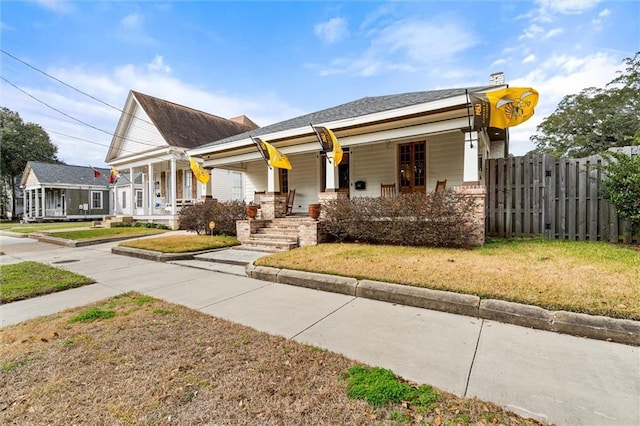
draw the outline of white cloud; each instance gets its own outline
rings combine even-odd
[[[528,54],[522,61],[522,63],[525,64],[534,62],[536,58],[534,54]]]
[[[136,29],[140,27],[140,17],[137,13],[133,13],[124,17],[120,22],[123,27],[131,29]]]
[[[370,39],[368,49],[347,57],[341,57],[331,60],[329,66],[308,63],[307,67],[318,69],[321,76],[340,74],[348,74],[364,76],[369,76],[393,70],[416,71],[423,69],[427,66],[448,61],[458,53],[471,47],[477,43],[477,38],[465,27],[454,21],[448,22],[441,20],[428,21],[415,19],[398,21],[369,32],[366,36]],[[438,34],[437,38],[432,36]]]
[[[305,112],[292,106],[273,91],[230,95],[207,90],[171,75],[151,70],[149,65],[126,64],[110,69],[100,69],[83,67],[46,69],[48,73],[117,108],[112,108],[56,83],[47,82],[21,83],[20,87],[35,97],[75,118],[110,133],[114,132],[121,113],[117,110],[124,105],[129,90],[134,90],[224,117],[234,117],[244,114],[260,125],[265,125],[300,115]],[[69,164],[102,166],[112,137],[107,134],[81,124],[46,107],[5,84],[0,82],[0,89],[3,94],[3,105],[14,111],[18,111],[24,120],[40,124],[48,131],[52,142],[59,148],[58,157]],[[157,60],[158,64],[168,67],[163,60]]]
[[[120,20],[118,27],[114,33],[116,38],[124,42],[135,45],[155,45],[157,44],[156,40],[145,31],[143,17],[137,13],[131,13]]]
[[[343,18],[337,17],[324,22],[319,23],[315,25],[314,30],[315,34],[325,43],[332,44],[342,40],[349,36],[349,30],[347,21]]]
[[[147,64],[148,69],[152,71],[160,71],[166,73],[170,73],[171,69],[168,65],[164,64],[163,56],[159,55],[156,55],[151,63]]]
[[[605,8],[597,15],[601,18],[604,18],[609,16],[611,15],[611,11],[610,10]]]
[[[564,31],[564,29],[560,28],[555,28],[546,32],[546,33],[544,36],[545,39],[549,39],[559,35],[563,33]]]
[[[49,10],[58,13],[62,13],[62,14],[71,12],[74,8],[70,1],[62,0],[36,0],[36,3]]]
[[[533,39],[545,32],[544,31],[544,30],[541,26],[534,24],[532,24],[524,30],[523,34],[519,36],[520,41],[521,40],[528,39]]]
[[[595,53],[584,56],[564,55],[553,55],[545,60],[538,60],[535,69],[520,77],[509,81],[511,87],[533,87],[539,92],[540,98],[533,117],[525,123],[510,129],[511,151],[514,155],[521,155],[534,148],[529,139],[543,119],[555,111],[559,102],[567,95],[576,94],[587,87],[603,87],[616,76],[616,70],[622,69],[622,65],[616,57],[603,53]]]
[[[492,68],[496,66],[502,65],[507,63],[507,60],[503,58],[502,58],[494,61],[490,66],[490,68]]]
[[[537,2],[541,7],[542,10],[553,13],[570,14],[581,14],[596,7],[601,0],[538,0]]]

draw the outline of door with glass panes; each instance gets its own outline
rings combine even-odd
[[[426,192],[426,143],[423,141],[419,142],[405,143],[399,145],[399,171],[400,183],[399,188],[401,193],[422,192]]]

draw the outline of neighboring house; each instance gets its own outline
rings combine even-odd
[[[26,166],[21,179],[20,186],[23,191],[24,220],[29,221],[80,220],[101,219],[110,212],[109,170],[89,167],[29,161]]]
[[[116,191],[116,214],[132,214],[135,220],[146,220],[165,223],[176,228],[179,208],[207,197],[227,200],[244,198],[244,187],[242,171],[229,168],[212,171],[208,185],[201,184],[192,173],[186,151],[208,143],[254,129],[259,127],[245,116],[227,119],[131,90],[126,101],[106,158],[105,162],[119,171],[140,179],[139,186],[134,182],[126,183],[119,179]],[[129,191],[122,191],[126,185]]]
[[[381,184],[395,184],[398,193],[433,191],[438,180],[447,180],[447,188],[456,187],[484,200],[482,165],[484,159],[505,157],[508,153],[508,130],[491,128],[479,131],[473,130],[471,125],[473,117],[467,94],[473,92],[485,92],[505,88],[505,85],[486,86],[417,92],[365,98],[222,139],[206,145],[190,149],[188,155],[203,158],[205,167],[244,171],[246,178],[246,201],[252,201],[254,191],[266,191],[268,197],[262,199],[262,217],[268,219],[285,216],[282,207],[284,193],[289,189],[296,189],[293,213],[306,214],[308,204],[321,203],[338,197],[381,196]],[[324,153],[310,124],[328,127],[334,132],[344,151],[344,156],[340,165],[335,167]],[[291,170],[268,168],[250,137],[258,137],[270,143],[288,157],[292,166]]]

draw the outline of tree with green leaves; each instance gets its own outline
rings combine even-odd
[[[566,156],[579,158],[603,152],[612,147],[617,147],[640,144],[640,51],[634,57],[625,59],[626,68],[604,88],[589,87],[579,93],[565,96],[551,115],[545,118],[537,128],[537,133],[530,138],[536,145],[534,152],[550,153],[555,156]]]
[[[57,158],[57,146],[52,143],[47,133],[40,125],[33,123],[24,123],[19,114],[3,106],[0,110],[1,141],[0,160],[0,184],[3,193],[2,206],[6,206],[7,190],[11,194],[12,204],[12,217],[16,217],[16,191],[20,179],[28,161],[59,162]]]
[[[604,180],[602,186],[602,193],[604,198],[615,207],[618,213],[619,217],[628,221],[632,232],[640,231],[640,155],[633,156],[615,152],[610,152],[605,155],[607,162],[602,167],[607,176]]]

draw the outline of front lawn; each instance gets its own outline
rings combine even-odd
[[[35,262],[22,262],[20,263],[0,266],[0,303],[8,303],[81,286],[95,282],[94,280],[72,272],[53,267]]]
[[[256,261],[256,265],[332,274],[477,295],[484,298],[492,298],[534,305],[553,310],[563,310],[628,319],[640,320],[640,252],[637,248],[596,242],[575,242],[539,239],[497,240],[489,240],[485,246],[471,250],[425,248],[355,244],[321,244],[263,257]]]
[[[92,425],[199,425],[208,424],[241,425],[356,425],[427,424],[446,425],[469,424],[540,425],[536,421],[524,419],[493,404],[474,398],[462,398],[435,388],[423,387],[403,393],[404,403],[376,399],[380,406],[373,406],[353,395],[353,380],[347,378],[368,369],[341,355],[264,333],[183,307],[134,293],[129,293],[94,304],[3,328],[0,349],[0,424],[59,425],[83,424]],[[405,388],[412,388],[389,373],[383,379],[363,377],[387,395],[400,384]],[[408,398],[416,392],[419,399]]]
[[[24,234],[29,233],[45,231],[53,231],[62,229],[77,228],[87,228],[91,226],[93,222],[66,222],[44,223],[27,223],[7,222],[5,223],[0,223],[0,230]]]
[[[121,246],[161,252],[164,253],[180,253],[193,252],[235,246],[240,244],[238,240],[234,237],[226,236],[190,235],[178,235],[176,236],[171,236],[155,238],[149,238],[125,242],[118,244]]]
[[[159,234],[167,231],[158,229],[139,227],[116,227],[112,228],[98,228],[92,229],[71,231],[51,232],[49,236],[72,240],[87,240],[129,236],[139,236]]]

